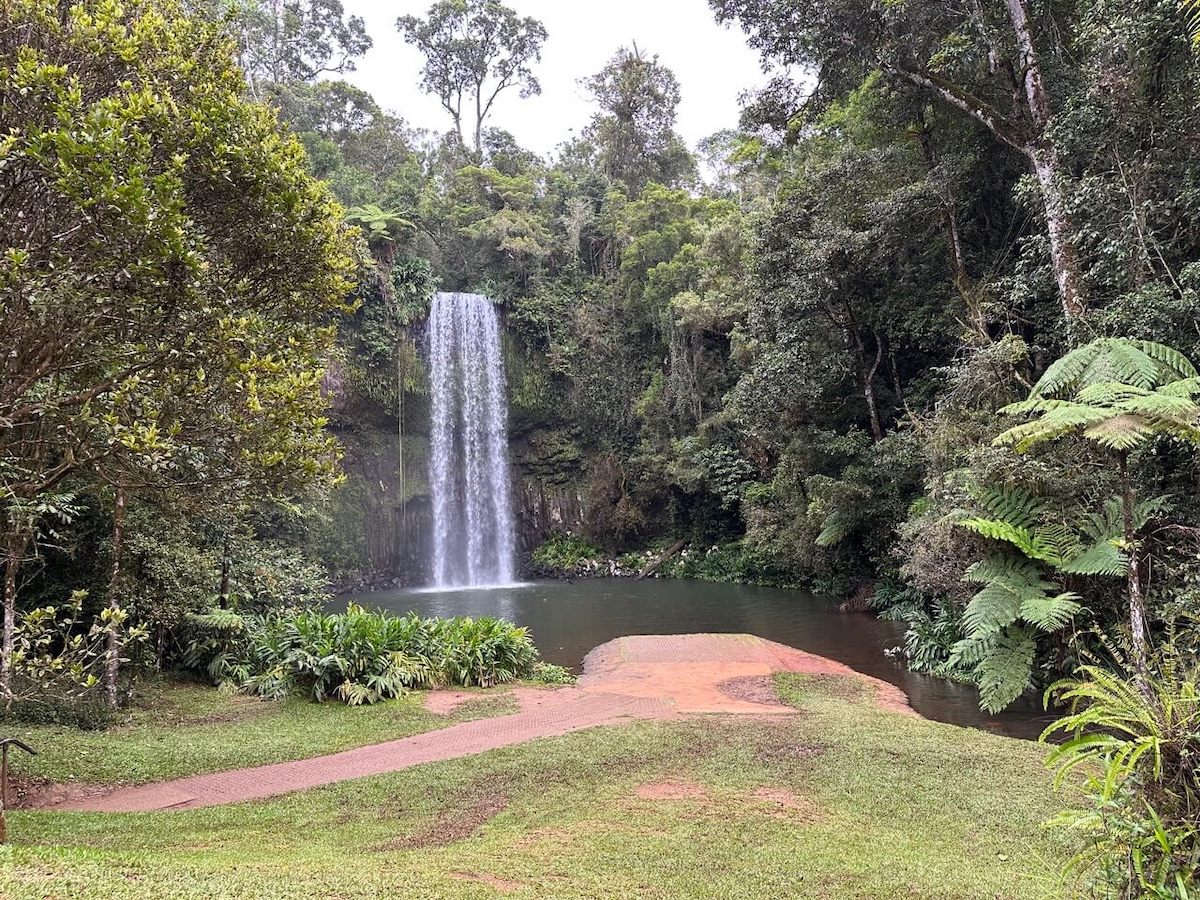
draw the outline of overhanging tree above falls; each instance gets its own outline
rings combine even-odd
[[[1075,319],[1086,307],[1080,256],[1071,215],[1068,182],[1071,177],[1057,146],[1053,128],[1053,94],[1057,54],[1044,45],[1055,29],[1041,31],[1029,0],[963,4],[947,2],[880,4],[864,0],[848,0],[819,4],[762,4],[752,0],[709,0],[720,19],[740,22],[765,57],[789,65],[800,65],[816,72],[816,84],[810,102],[821,106],[877,68],[933,100],[949,106],[978,123],[998,141],[1024,157],[1041,191],[1053,271],[1065,317]],[[802,111],[788,108],[789,117]]]

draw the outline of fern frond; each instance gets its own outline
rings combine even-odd
[[[1112,538],[1104,538],[1088,546],[1081,552],[1058,567],[1060,571],[1066,574],[1115,576],[1122,576],[1127,573],[1128,559]]]
[[[1034,526],[1046,512],[1044,504],[1029,492],[1019,488],[1007,486],[993,487],[972,493],[975,499],[994,518],[1004,520],[1026,529]]]
[[[1011,556],[990,556],[970,566],[963,577],[964,581],[979,584],[985,584],[999,580],[1009,580],[1032,581],[1040,579],[1040,571],[1031,561]]]
[[[1084,436],[1109,449],[1119,451],[1130,451],[1143,443],[1154,433],[1143,417],[1132,414],[1120,414],[1099,420],[1082,431]]]
[[[1150,390],[1121,382],[1109,381],[1102,381],[1085,386],[1075,396],[1074,401],[1092,406],[1110,406],[1137,397],[1143,397],[1153,394]]]
[[[1003,541],[1013,545],[1028,555],[1028,549],[1033,546],[1034,538],[1033,533],[1030,529],[1021,527],[1006,521],[993,519],[969,518],[958,522],[960,526],[993,540]]]
[[[1180,8],[1184,15],[1186,26],[1193,45],[1200,47],[1200,0],[1180,0]]]
[[[826,518],[821,531],[813,542],[818,546],[823,547],[833,546],[846,538],[854,528],[855,522],[854,518],[843,511],[835,511]]]
[[[1062,399],[1031,396],[1027,399],[1008,404],[1000,408],[999,414],[1014,416],[1035,413],[1048,412],[1061,405],[1072,402]]]
[[[1019,452],[1023,452],[1035,444],[1054,439],[1077,429],[1090,427],[1101,423],[1110,415],[1103,410],[1070,401],[1059,401],[1051,409],[1038,419],[1015,426],[998,435],[993,441],[994,446],[1012,446]]]
[[[969,634],[975,636],[995,633],[1017,621],[1019,617],[1022,601],[1020,595],[1012,590],[1004,583],[993,582],[984,586],[971,600],[965,608],[962,621]]]
[[[1060,522],[1041,526],[1034,530],[1033,539],[1029,550],[1026,555],[1049,563],[1057,567],[1065,560],[1074,556],[1080,551],[1080,542],[1070,528]]]
[[[1104,352],[1098,355],[1084,375],[1082,379],[1085,384],[1091,384],[1110,379],[1126,384],[1146,389],[1153,387],[1158,382],[1161,368],[1160,363],[1146,353],[1134,342],[1121,339],[1106,339],[1104,343]]]
[[[951,667],[961,667],[973,669],[990,653],[998,638],[998,631],[988,634],[964,638],[953,645],[947,665]]]
[[[1166,395],[1191,398],[1200,392],[1200,378],[1193,377],[1182,379],[1168,383],[1159,388],[1158,392]]]
[[[1022,603],[1020,609],[1020,618],[1043,632],[1052,633],[1062,629],[1082,609],[1078,595],[1071,592],[1066,592],[1055,595],[1043,594],[1029,598]]]
[[[1022,607],[1028,602],[1037,600],[1058,589],[1058,585],[1043,579],[1037,567],[1030,561],[1013,557],[991,557],[970,567],[963,579],[985,585],[970,601],[963,613],[962,625],[969,638],[999,631],[1015,623],[1021,616]]]
[[[1051,397],[1075,383],[1100,352],[1102,348],[1094,342],[1074,350],[1052,363],[1031,390],[1030,397]]]
[[[976,669],[979,685],[981,705],[990,712],[995,713],[1010,705],[1031,685],[1033,663],[1036,651],[1036,643],[1031,632],[1022,628],[1014,628],[1003,633]]]
[[[1137,394],[1129,394],[1111,404],[1121,412],[1140,415],[1149,418],[1164,418],[1175,419],[1185,422],[1194,422],[1200,414],[1200,406],[1188,396],[1181,396],[1161,390]]]
[[[1195,379],[1199,374],[1188,358],[1177,350],[1167,345],[1146,340],[1133,341],[1144,354],[1162,365],[1174,379]],[[1200,3],[1191,2],[1193,19],[1193,25],[1200,24]]]

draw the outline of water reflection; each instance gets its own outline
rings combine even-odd
[[[697,632],[746,632],[837,660],[861,672],[892,682],[905,690],[913,707],[928,718],[1033,739],[1051,720],[1032,700],[996,716],[980,711],[976,689],[909,672],[902,662],[885,657],[883,649],[901,642],[904,626],[862,614],[844,614],[830,603],[801,592],[746,586],[670,580],[590,579],[573,583],[537,582],[490,589],[376,591],[358,594],[352,598],[363,604],[400,613],[414,611],[424,616],[489,615],[505,618],[529,628],[545,660],[577,669],[590,649],[615,637],[637,634],[675,634]]]

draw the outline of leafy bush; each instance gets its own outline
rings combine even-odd
[[[721,583],[740,583],[770,586],[790,586],[787,574],[775,565],[768,555],[744,540],[713,547],[706,551],[686,550],[677,556],[667,560],[659,567],[659,574],[665,577],[700,580]]]
[[[917,590],[894,581],[885,580],[877,584],[871,607],[881,618],[905,623],[907,627],[904,637],[903,653],[909,669],[915,672],[934,675],[960,681],[972,681],[970,670],[961,666],[954,653],[955,646],[962,638],[960,614],[953,605],[940,598],[931,598]]]
[[[24,725],[50,725],[65,726],[82,730],[101,730],[110,726],[117,720],[119,713],[109,702],[102,688],[98,686],[84,693],[69,697],[61,692],[56,693],[40,692],[40,685],[35,685],[17,676],[14,680],[15,691],[21,695],[11,701],[8,709],[0,711],[0,724],[17,723]]]
[[[604,556],[603,552],[581,537],[571,534],[555,533],[533,551],[533,562],[539,567],[551,573],[575,573],[584,563],[598,559]]]
[[[1158,674],[1128,678],[1094,665],[1081,666],[1076,677],[1053,684],[1046,694],[1070,705],[1070,713],[1053,724],[1042,739],[1060,732],[1069,738],[1052,750],[1047,764],[1057,768],[1057,785],[1078,769],[1085,773],[1084,790],[1091,807],[1063,812],[1050,824],[1084,836],[1085,848],[1069,862],[1064,877],[1099,895],[1126,898],[1193,898],[1200,884],[1200,766],[1200,703],[1194,658],[1186,672],[1176,662],[1160,667]]]
[[[409,689],[449,685],[488,686],[533,676],[539,657],[526,629],[492,618],[421,618],[414,614],[396,617],[351,605],[345,613],[298,612],[243,618],[220,612],[193,620],[207,630],[194,642],[190,660],[216,681],[228,683],[248,692],[276,700],[303,691],[319,702],[333,697],[352,705],[368,704],[400,696]]]
[[[181,661],[185,668],[206,674],[214,683],[224,683],[237,679],[240,652],[247,638],[247,625],[244,617],[232,611],[218,609],[203,613],[195,613],[184,615],[179,632],[185,636]]]
[[[577,678],[565,667],[545,662],[537,662],[534,666],[530,677],[532,681],[543,684],[576,684]]]

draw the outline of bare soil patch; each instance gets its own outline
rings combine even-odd
[[[752,791],[749,796],[752,801],[767,806],[775,818],[784,819],[800,819],[807,822],[818,822],[822,817],[816,806],[808,800],[785,788],[769,786],[763,786]]]
[[[10,775],[9,792],[9,808],[14,809],[32,809],[49,807],[70,801],[86,798],[105,792],[110,787],[80,782],[54,782],[43,777]]]
[[[451,877],[465,881],[483,884],[503,893],[510,893],[526,887],[524,883],[484,873],[462,872],[451,873]]]
[[[433,824],[424,830],[416,833],[395,838],[377,849],[383,850],[399,850],[420,849],[445,846],[470,837],[489,821],[504,810],[508,804],[508,797],[503,794],[492,794],[480,798],[463,808],[440,814]]]
[[[706,801],[711,798],[708,789],[698,783],[680,780],[671,780],[662,782],[639,785],[635,790],[635,795],[640,799],[682,801],[691,800]]]
[[[424,699],[424,708],[428,711],[436,714],[450,716],[462,705],[481,698],[479,694],[474,692],[450,690],[435,690],[428,693]]]
[[[720,683],[717,687],[725,694],[735,699],[764,704],[778,704],[780,700],[773,676],[745,676],[729,679]]]

